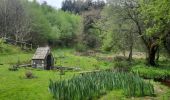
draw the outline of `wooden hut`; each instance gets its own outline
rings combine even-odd
[[[54,64],[54,59],[51,51],[49,47],[41,47],[37,48],[37,49],[32,59],[32,67],[35,68],[39,68],[49,70],[53,68]]]

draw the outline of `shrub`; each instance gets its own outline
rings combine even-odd
[[[147,82],[146,82],[138,76],[133,74],[127,73],[108,72],[104,71],[105,72],[101,72],[91,73],[85,74],[81,76],[73,77],[73,78],[69,80],[65,80],[58,82],[57,82],[50,80],[49,88],[51,93],[53,94],[53,97],[57,100],[86,100],[93,99],[114,89],[119,89],[123,90],[125,95],[130,96],[139,96],[152,95],[154,94],[154,90],[153,85]]]
[[[11,67],[7,69],[10,71],[18,71],[18,67],[14,65]]]
[[[87,47],[83,44],[79,43],[77,44],[75,49],[77,50],[75,51],[82,52],[83,52],[87,50]]]
[[[31,71],[27,71],[25,74],[26,78],[29,79],[34,78],[34,76],[32,72]]]
[[[117,60],[114,64],[114,69],[116,69],[116,71],[129,71],[130,69],[130,63],[127,61],[123,61],[117,62]]]
[[[114,59],[114,61],[126,61],[128,58],[124,56],[115,56]]]
[[[142,77],[149,79],[163,79],[170,78],[170,74],[169,70],[165,69],[157,68],[144,65],[138,65],[132,68],[132,72],[138,74]]]

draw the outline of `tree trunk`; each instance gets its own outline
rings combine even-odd
[[[158,62],[159,61],[160,53],[160,48],[158,47],[156,60]]]
[[[132,59],[133,46],[132,44],[130,47],[129,58],[128,56],[128,61],[131,61]]]
[[[156,43],[152,43],[152,44],[149,49],[149,53],[148,57],[149,55],[148,60],[149,65],[154,66],[156,65],[155,60],[156,54],[158,50],[158,45]]]

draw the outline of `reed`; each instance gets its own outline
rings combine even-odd
[[[59,100],[87,100],[96,98],[102,95],[107,93],[109,91],[116,89],[122,89],[124,94],[127,96],[140,96],[153,95],[154,93],[154,89],[152,84],[148,82],[146,82],[138,76],[130,73],[116,72],[107,72],[103,71],[105,72],[91,73],[89,73],[82,76],[76,76],[69,80],[65,80],[63,81],[57,82],[50,80],[49,88],[51,93],[53,94],[54,99]]]

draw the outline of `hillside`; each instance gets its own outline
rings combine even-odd
[[[0,55],[5,54],[12,54],[24,52],[18,47],[13,45],[7,44],[1,39],[0,40]]]

